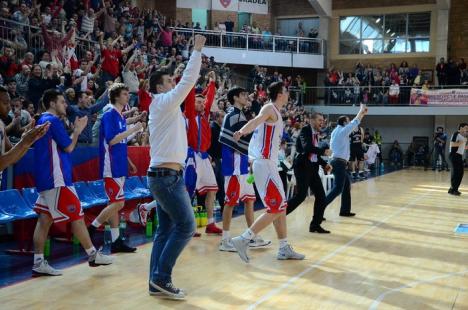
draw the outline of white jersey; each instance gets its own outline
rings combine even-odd
[[[273,107],[277,115],[277,121],[273,123],[264,123],[257,127],[254,132],[251,140],[249,144],[249,148],[248,151],[250,160],[263,159],[268,159],[274,162],[275,164],[278,163],[278,157],[279,149],[281,142],[283,134],[283,129],[284,127],[281,114],[278,110],[274,105],[275,104],[270,103]]]
[[[5,129],[4,123],[0,119],[0,155],[3,155],[5,152],[5,140],[7,139]],[[2,178],[2,170],[0,170],[0,186],[1,188]]]

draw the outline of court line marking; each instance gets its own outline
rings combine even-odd
[[[354,238],[347,243],[336,249],[327,255],[323,257],[302,271],[285,282],[280,286],[272,290],[263,296],[254,303],[249,305],[246,309],[251,310],[256,309],[260,305],[293,284],[296,281],[302,277],[315,269],[319,267],[325,262],[331,258],[339,254],[345,250],[350,246],[356,242],[375,229],[379,227],[387,221],[403,212],[410,207],[414,205],[421,200],[431,193],[427,192],[415,198],[409,203],[408,203],[387,217]]]
[[[425,280],[414,281],[396,288],[388,290],[377,297],[373,302],[369,308],[369,310],[376,310],[385,297],[389,295],[400,291],[406,288],[412,288],[421,284],[429,283],[440,279],[447,278],[460,275],[465,275],[463,274],[468,273],[468,269],[465,269],[465,270],[457,272],[453,272],[441,275],[436,276]]]

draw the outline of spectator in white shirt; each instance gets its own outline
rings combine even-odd
[[[397,80],[392,80],[392,84],[390,85],[389,92],[389,103],[392,104],[397,104],[399,103],[399,99],[400,89],[399,84],[395,81]]]

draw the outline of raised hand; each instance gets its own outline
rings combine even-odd
[[[194,49],[197,51],[201,52],[201,51],[204,46],[206,41],[206,37],[205,37],[201,35],[195,35],[194,44]]]
[[[86,126],[88,122],[88,118],[89,117],[85,116],[81,118],[76,117],[74,124],[74,129],[77,133],[81,134],[81,133],[84,129]]]
[[[27,146],[31,146],[34,142],[43,137],[48,130],[50,126],[50,122],[46,122],[46,123],[28,130],[23,134],[22,138],[22,142],[26,144]],[[34,126],[34,121],[31,122],[32,126]]]

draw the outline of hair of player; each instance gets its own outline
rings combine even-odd
[[[153,93],[158,93],[157,88],[158,85],[162,85],[164,82],[164,81],[163,77],[170,74],[166,71],[164,70],[158,70],[151,75],[149,80],[150,88],[150,92]]]
[[[41,99],[44,112],[45,111],[47,111],[50,107],[51,102],[56,102],[59,96],[63,96],[58,90],[54,89],[47,89],[43,94]]]
[[[275,83],[271,83],[268,87],[268,94],[270,98],[273,102],[277,100],[278,95],[283,93],[283,89],[284,85],[283,82],[273,82]]]
[[[128,91],[128,87],[125,84],[121,83],[114,83],[110,86],[109,91],[109,97],[111,104],[115,104],[115,100],[120,96],[121,92],[125,90]]]
[[[233,105],[234,105],[235,101],[234,102],[234,97],[239,97],[242,92],[245,92],[244,88],[238,87],[237,86],[230,89],[227,94],[227,98],[230,104]]]

